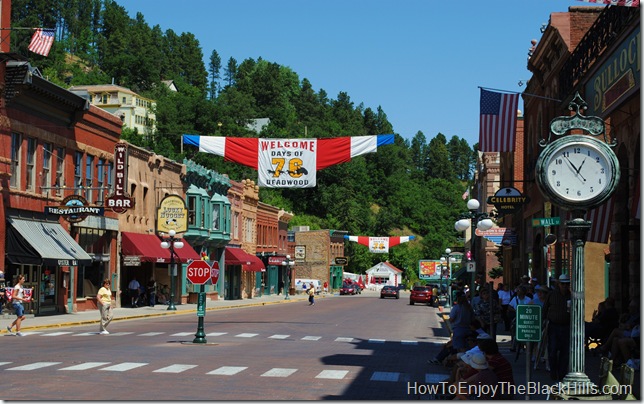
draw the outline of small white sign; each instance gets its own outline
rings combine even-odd
[[[468,262],[467,265],[467,272],[476,272],[476,263],[474,262]]]

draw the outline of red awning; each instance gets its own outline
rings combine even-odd
[[[139,256],[142,262],[170,263],[170,253],[168,249],[163,249],[161,246],[162,239],[156,235],[122,232],[122,244],[121,248],[123,256]],[[186,262],[191,259],[196,260],[201,259],[195,251],[186,241],[182,239],[184,246],[180,249],[175,247],[174,251],[180,262]]]
[[[253,255],[247,253],[240,248],[225,248],[225,257],[226,265],[241,265],[243,270],[247,271],[258,272],[265,272],[265,267],[262,261],[257,257]]]

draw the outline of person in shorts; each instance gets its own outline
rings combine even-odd
[[[16,284],[15,284],[12,295],[12,305],[17,317],[7,328],[8,332],[12,334],[12,329],[15,325],[16,329],[16,336],[24,336],[21,332],[21,324],[25,319],[23,302],[29,301],[29,298],[25,296],[25,291],[22,285],[25,281],[25,275],[18,275]]]

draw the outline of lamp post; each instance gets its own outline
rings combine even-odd
[[[486,231],[493,227],[494,224],[487,212],[478,212],[480,205],[479,201],[475,199],[470,199],[467,203],[468,212],[461,215],[455,225],[455,229],[461,233],[471,227],[470,243],[471,259],[474,263],[475,269],[472,276],[471,289],[474,288],[474,282],[477,269],[476,245],[475,240],[476,233],[475,232],[477,228],[482,231]]]
[[[286,261],[282,261],[282,265],[286,267],[285,280],[285,284],[284,288],[285,292],[285,296],[284,300],[290,300],[289,296],[290,292],[290,273],[292,266],[294,262],[290,260],[291,256],[290,255],[286,255]]]
[[[450,248],[445,248],[445,254],[440,260],[442,265],[447,264],[446,284],[447,294],[446,302],[444,308],[451,308],[451,263],[454,259],[450,256],[452,252]]]
[[[168,237],[163,239],[161,243],[161,247],[165,249],[169,249],[170,255],[170,273],[171,279],[170,300],[169,305],[167,310],[177,310],[174,301],[174,297],[176,285],[175,286],[176,270],[176,265],[174,261],[175,248],[183,248],[184,244],[180,239],[175,237],[176,231],[171,229],[168,233]]]

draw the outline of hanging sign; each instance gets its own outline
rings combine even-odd
[[[487,203],[495,206],[496,210],[500,213],[513,213],[520,209],[524,205],[530,202],[530,198],[521,194],[521,192],[515,188],[511,187],[506,187],[498,190],[494,195],[487,198]]]
[[[162,232],[166,233],[173,229],[176,233],[186,232],[188,228],[188,211],[184,201],[179,195],[168,195],[161,201],[160,206],[157,211],[157,233]]]
[[[127,158],[127,146],[123,143],[118,143],[115,145],[114,160],[114,186],[113,193],[105,199],[105,206],[120,214],[125,212],[129,209],[134,208],[134,198],[131,198],[127,192],[127,169],[128,165]]]

